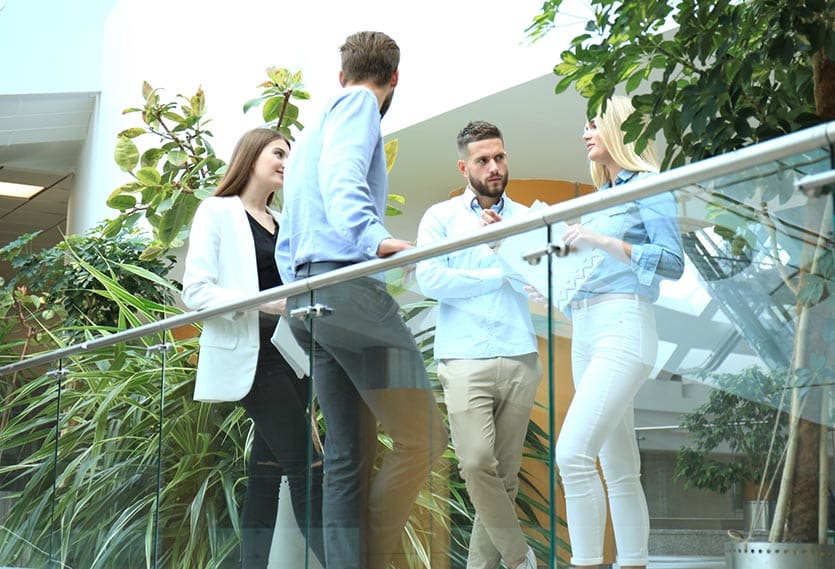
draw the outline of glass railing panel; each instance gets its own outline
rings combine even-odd
[[[5,517],[0,559],[5,567],[157,567],[154,534],[158,484],[161,369],[156,357],[148,349],[148,342],[120,343],[61,360],[60,366],[45,373],[35,373],[25,382],[10,385],[12,415],[0,434],[4,455],[14,458],[15,465],[4,464],[4,476],[11,476],[11,499]],[[54,338],[74,335],[53,330]]]
[[[830,293],[833,282],[832,194],[811,195],[798,190],[794,184],[803,177],[830,170],[833,164],[829,148],[792,156],[728,177],[708,181],[676,193],[694,223],[692,232],[683,236],[688,259],[698,277],[686,297],[705,299],[701,315],[685,337],[694,348],[702,339],[712,336],[706,351],[684,350],[678,345],[680,360],[666,366],[669,372],[692,384],[695,398],[707,406],[709,421],[694,415],[692,409],[684,418],[690,449],[707,444],[714,454],[739,469],[732,474],[729,466],[720,467],[734,501],[734,522],[755,539],[778,541],[816,541],[817,519],[801,521],[803,508],[814,516],[818,508],[815,498],[831,478],[824,466],[831,459],[832,395],[835,336],[835,311]],[[700,474],[718,486],[719,475],[706,476],[700,454],[680,454],[679,470],[690,469],[681,479],[693,481]],[[826,457],[796,462],[794,451]],[[828,540],[825,522],[820,528],[820,540]],[[797,429],[789,426],[793,417],[801,420]],[[811,533],[798,530],[802,526],[812,527]],[[779,519],[770,533],[774,515]],[[787,514],[788,524],[779,522]]]
[[[324,547],[321,527],[323,466],[321,414],[314,398],[311,377],[311,361],[316,349],[312,343],[295,337],[291,327],[302,326],[311,320],[298,312],[290,316],[292,302],[288,302],[287,312],[279,319],[263,313],[258,314],[261,344],[251,389],[241,401],[250,434],[245,445],[247,477],[241,503],[241,567],[293,567],[317,569],[324,566]],[[305,307],[315,304],[311,293],[305,293],[298,304]]]
[[[306,318],[291,318],[291,326],[309,355],[325,447],[324,538],[329,566],[387,568],[464,567],[468,555],[484,555],[498,562],[501,556],[490,535],[508,555],[524,556],[529,543],[543,565],[551,559],[550,450],[547,315],[545,298],[524,289],[529,284],[518,268],[524,263],[518,252],[545,248],[544,229],[529,235],[477,246],[405,267],[327,287],[288,301],[288,311],[299,316],[308,307],[314,307]],[[476,524],[477,537],[472,538],[476,507],[465,480],[469,473],[479,500],[486,501],[485,516],[505,521]],[[304,277],[339,271],[340,266],[325,263],[302,267]],[[478,372],[485,365],[494,371]]]
[[[831,457],[833,361],[832,194],[806,195],[793,188],[799,177],[832,169],[832,155],[824,148],[669,192],[672,213],[640,220],[649,225],[672,219],[684,266],[681,275],[670,272],[649,301],[623,297],[636,291],[602,289],[604,294],[621,296],[597,302],[576,292],[602,284],[592,273],[604,261],[573,252],[563,257],[563,226],[540,229],[306,293],[291,300],[279,345],[282,353],[262,365],[291,379],[278,395],[265,396],[267,418],[285,420],[289,395],[299,402],[293,433],[295,452],[263,460],[256,423],[245,399],[251,385],[236,395],[195,396],[198,359],[197,337],[207,323],[91,350],[3,382],[4,403],[0,435],[0,566],[18,567],[239,567],[250,542],[267,551],[270,567],[319,567],[323,548],[357,559],[361,567],[463,567],[480,530],[466,474],[483,475],[485,433],[467,437],[450,419],[462,406],[452,379],[465,376],[455,362],[488,359],[494,346],[512,347],[531,331],[540,368],[533,405],[520,415],[525,429],[514,515],[542,566],[565,567],[582,548],[567,530],[565,495],[573,493],[570,445],[556,444],[572,419],[578,344],[593,350],[598,342],[577,314],[628,303],[655,319],[640,322],[638,363],[646,376],[620,409],[634,418],[622,448],[638,446],[641,486],[649,514],[649,566],[700,556],[699,567],[720,567],[729,532],[754,539],[768,538],[769,522],[755,519],[788,512],[786,527],[795,532],[798,511],[784,509],[780,496],[809,507],[796,489],[825,486],[832,476],[809,456]],[[109,284],[123,306],[120,328],[163,317],[173,311],[129,298]],[[451,295],[431,269],[465,262],[488,271],[468,274],[467,285]],[[617,382],[633,328],[617,319],[604,332],[625,335],[604,367]],[[611,521],[602,528],[604,563],[618,559]],[[518,298],[515,307],[500,299],[479,303],[483,287],[492,286]],[[333,453],[331,479],[322,484],[321,443]],[[320,539],[315,511],[321,494],[326,529]],[[477,343],[483,338],[484,357],[454,350]],[[231,385],[250,372],[234,368],[225,379]],[[618,476],[607,479],[609,494],[621,495]],[[772,535],[773,540],[810,539],[783,531]],[[633,215],[628,206],[613,206],[614,215],[608,217]],[[351,380],[335,369],[343,365],[354,372]],[[616,424],[617,410],[606,413],[607,423]],[[783,477],[785,463],[794,464],[791,477]],[[504,527],[500,540],[516,532]],[[757,486],[771,489],[758,497]]]
[[[68,567],[144,566],[159,567],[164,554],[158,532],[159,498],[162,494],[161,427],[165,422],[166,361],[170,354],[165,339],[167,335],[149,336],[99,349],[72,358],[73,364],[67,381],[72,391],[72,401],[65,390],[63,412],[67,418],[67,427],[63,429],[59,441],[59,456],[62,467],[55,501],[62,511],[62,539]]]
[[[56,362],[57,366],[54,370],[25,370],[5,378],[2,384],[3,400],[0,434],[0,559],[2,566],[21,568],[59,567],[61,537],[56,520],[55,499],[56,478],[58,465],[56,444],[61,418],[61,392],[65,385],[63,362]]]
[[[655,303],[647,289],[637,289],[654,320],[640,337],[651,344],[653,353],[645,355],[646,379],[634,395],[621,397],[620,411],[634,417],[632,444],[636,441],[641,462],[641,479],[650,517],[649,562],[673,562],[695,556],[722,567],[729,529],[754,539],[767,539],[778,496],[798,495],[795,486],[831,479],[826,469],[800,462],[793,467],[794,478],[780,488],[787,450],[797,440],[799,448],[820,447],[831,462],[832,394],[835,340],[835,308],[830,294],[833,279],[832,194],[810,196],[794,188],[801,177],[832,169],[830,150],[822,148],[667,193],[684,263],[680,277],[661,281]],[[582,274],[576,267],[584,255],[580,252],[553,258],[555,322],[570,322],[568,337],[577,367],[578,345],[596,354],[606,338],[637,331],[639,324],[626,325],[612,312],[630,300],[617,296],[635,292],[613,278],[603,279],[591,251],[589,263],[599,273],[581,277],[585,294],[565,295],[575,281],[564,276]],[[625,381],[615,366],[629,348],[625,337],[600,368],[611,375],[609,383]],[[594,341],[589,322],[577,321],[579,308],[585,317],[598,311],[600,322],[609,317],[611,329]],[[555,453],[562,483],[575,473],[561,441]],[[554,414],[560,424],[559,405],[576,397],[571,385],[556,384]],[[605,562],[614,562],[618,553],[611,528],[605,528]],[[651,212],[620,232],[658,226]],[[629,215],[629,205],[609,208],[610,217]],[[790,414],[801,418],[799,436],[789,429]],[[646,198],[632,205],[645,212],[655,198]],[[584,225],[599,223],[600,212],[584,217]],[[641,272],[634,254],[627,271]],[[774,541],[789,541],[786,532],[771,536]],[[581,360],[579,368],[587,370],[590,363]],[[757,500],[760,485],[766,501]],[[604,400],[601,388],[593,399]],[[565,228],[552,226],[556,235]]]

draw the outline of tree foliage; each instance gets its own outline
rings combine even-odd
[[[707,402],[688,413],[680,425],[688,431],[688,444],[680,449],[676,460],[675,476],[685,479],[685,486],[725,493],[736,484],[765,481],[767,486],[776,469],[775,455],[782,454],[786,441],[788,415],[783,412],[781,398],[787,371],[768,372],[754,366],[735,374],[718,374],[710,381],[717,388],[712,391]],[[715,455],[725,443],[732,454],[729,460],[719,460]]]
[[[305,127],[298,121],[299,109],[291,100],[308,100],[311,96],[303,88],[301,71],[292,72],[285,68],[269,67],[266,71],[269,79],[258,86],[264,89],[260,96],[246,102],[243,108],[244,114],[254,107],[262,105],[262,116],[266,125],[276,129],[290,140],[294,140],[291,127],[295,127],[299,132]]]
[[[128,128],[119,133],[114,155],[117,165],[134,179],[114,190],[107,199],[107,206],[123,212],[106,225],[105,236],[114,237],[124,225],[130,227],[142,217],[151,225],[154,240],[145,252],[144,258],[154,258],[174,246],[181,245],[187,234],[188,226],[201,199],[207,196],[216,185],[225,163],[217,157],[210,143],[212,133],[207,128],[205,95],[200,87],[190,98],[179,94],[175,101],[163,101],[159,90],[144,82],[142,92],[145,106],[138,108],[127,108],[123,113],[139,113],[144,126]],[[141,152],[134,139],[147,134],[154,135],[159,143]]]
[[[687,160],[703,159],[819,123],[835,116],[819,116],[815,102],[815,68],[825,70],[816,79],[831,84],[833,90],[822,90],[820,96],[835,98],[835,67],[821,64],[835,60],[835,3],[831,0],[700,0],[623,2],[619,0],[588,0],[594,14],[583,33],[574,38],[553,71],[560,77],[555,92],[563,92],[572,84],[587,101],[589,118],[620,88],[633,95],[636,112],[623,124],[627,141],[637,140],[638,149],[662,132],[668,144],[662,166],[679,166]],[[563,0],[547,0],[527,31],[531,39],[541,38],[555,26]],[[832,102],[818,101],[818,107],[832,109]]]
[[[113,238],[124,228],[131,228],[144,219],[151,228],[153,239],[142,254],[142,260],[152,260],[183,244],[188,235],[190,225],[199,203],[214,192],[225,170],[226,162],[217,156],[211,143],[212,133],[207,127],[211,121],[207,116],[206,96],[201,87],[193,96],[177,95],[174,100],[164,100],[160,91],[144,81],[142,92],[144,106],[127,108],[122,114],[139,114],[143,125],[126,129],[119,133],[113,157],[119,167],[133,179],[113,190],[107,199],[107,205],[121,213],[105,224],[104,235]],[[269,66],[266,70],[268,80],[258,85],[262,90],[260,96],[249,100],[243,106],[244,113],[260,106],[265,127],[275,129],[290,140],[305,127],[299,120],[299,107],[293,102],[310,99],[310,94],[303,89],[302,72]],[[403,196],[390,193],[386,215],[400,215]],[[397,140],[386,143],[386,157],[389,170],[396,158]],[[154,138],[155,143],[141,150],[136,141],[139,137]],[[280,195],[275,206],[280,208]]]
[[[161,305],[173,302],[176,288],[164,278],[175,263],[171,256],[148,259],[141,258],[149,240],[140,235],[136,228],[124,228],[114,237],[105,237],[100,226],[79,235],[68,235],[55,246],[37,251],[31,250],[31,242],[40,232],[25,234],[0,249],[0,257],[10,263],[15,272],[7,286],[18,305],[18,311],[28,319],[35,318],[42,324],[54,323],[68,329],[82,327],[88,324],[109,327],[118,326],[120,310],[118,303],[103,293],[99,282],[87,267],[92,267],[116,280],[127,290],[149,301]]]

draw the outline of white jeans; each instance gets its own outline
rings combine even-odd
[[[653,306],[639,299],[619,298],[605,300],[591,306],[573,309],[572,368],[575,392],[557,442],[556,457],[565,493],[569,534],[572,548],[572,563],[581,566],[603,563],[603,545],[606,516],[606,501],[603,485],[596,466],[598,456],[605,479],[620,565],[646,565],[648,556],[649,519],[645,496],[640,481],[640,459],[634,431],[633,398],[655,364],[657,341]]]

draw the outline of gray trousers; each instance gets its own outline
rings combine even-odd
[[[432,467],[447,447],[447,434],[426,374],[424,362],[411,333],[399,315],[397,302],[387,293],[384,283],[372,278],[362,278],[289,299],[288,311],[310,303],[321,303],[333,308],[333,314],[305,321],[291,319],[292,333],[312,358],[311,373],[325,421],[323,524],[327,567],[338,569],[387,569],[393,555],[400,550],[401,535],[418,493],[428,478]],[[373,474],[376,457],[378,421],[392,443],[377,472]],[[299,276],[312,276],[335,268],[329,263],[312,263]]]

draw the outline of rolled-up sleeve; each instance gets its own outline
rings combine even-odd
[[[639,210],[647,235],[647,242],[632,245],[631,267],[641,285],[649,286],[655,277],[677,280],[684,272],[684,259],[680,232],[677,220],[677,213],[675,199],[669,192],[638,201]]]

